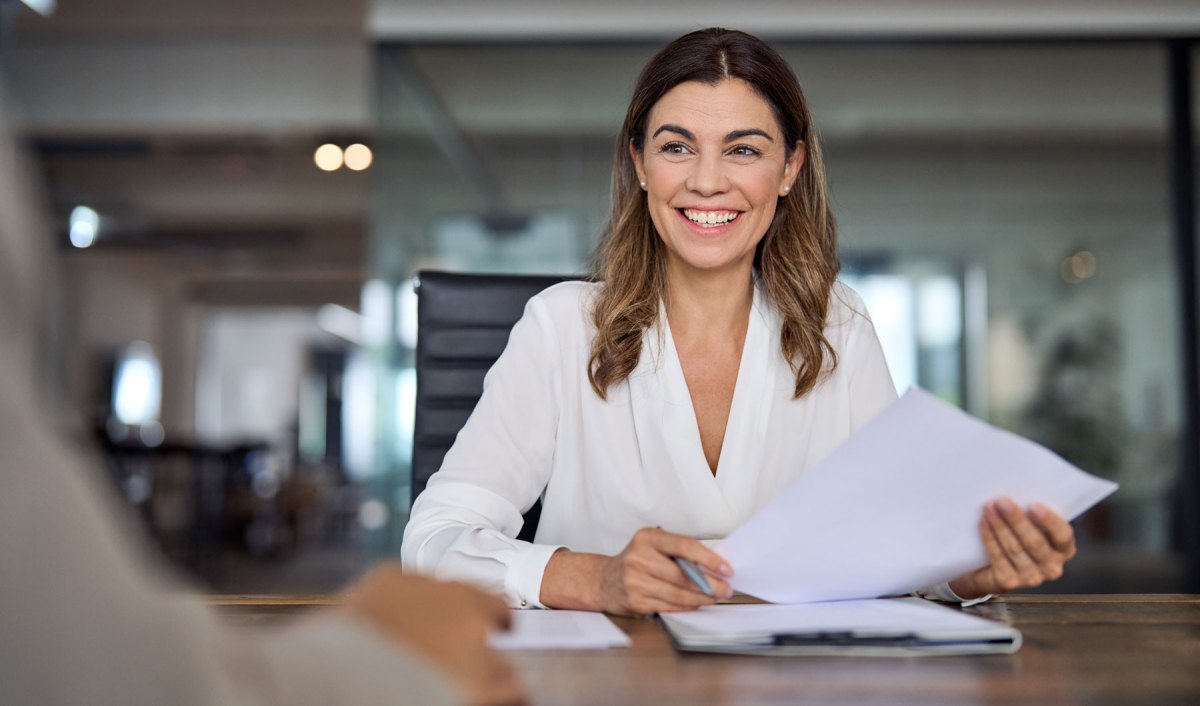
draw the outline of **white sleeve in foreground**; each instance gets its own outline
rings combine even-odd
[[[263,642],[263,653],[280,691],[276,697],[278,703],[365,704],[458,704],[463,696],[454,692],[440,671],[367,625],[346,614],[319,616],[283,631]]]
[[[64,443],[51,437],[31,404],[15,404],[0,366],[0,553],[0,681],[4,703],[171,704],[265,706],[314,706],[337,703],[372,704],[449,704],[460,701],[441,672],[371,630],[333,612],[294,628],[273,634],[229,626],[196,597],[173,588],[151,568],[106,488],[97,482]]]

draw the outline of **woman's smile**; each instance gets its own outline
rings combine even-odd
[[[677,212],[696,233],[703,236],[710,237],[725,233],[737,222],[743,212],[737,210],[721,209],[677,208]]]

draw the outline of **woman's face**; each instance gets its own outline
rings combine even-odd
[[[667,275],[751,269],[756,247],[773,221],[778,198],[787,194],[805,160],[805,145],[798,142],[789,159],[781,130],[770,106],[743,80],[732,79],[713,85],[696,82],[681,83],[663,96],[649,112],[643,152],[630,147],[638,176],[645,185],[651,219],[668,252]]]

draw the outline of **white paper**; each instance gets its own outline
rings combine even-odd
[[[920,599],[871,599],[861,600],[782,605],[767,604],[749,605],[716,605],[689,612],[660,614],[663,620],[717,640],[757,639],[778,634],[809,634],[827,632],[845,632],[860,636],[887,635],[909,633],[926,637],[1003,635],[1013,633],[1009,626],[956,610],[936,605]]]
[[[1023,507],[1039,501],[1071,520],[1117,489],[1117,484],[1088,475],[1045,448],[980,421],[918,389],[912,389],[805,474],[715,548],[734,567],[733,589],[770,601],[788,603],[865,598],[903,594],[950,580],[989,563],[977,528],[987,501],[1008,496]]]
[[[495,633],[490,636],[490,643],[494,648],[504,650],[541,649],[602,649],[612,647],[624,647],[630,644],[630,638],[602,613],[559,610],[513,610],[512,615],[512,628],[507,633]]]

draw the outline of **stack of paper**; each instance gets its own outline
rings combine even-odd
[[[663,613],[660,617],[677,648],[689,651],[783,655],[850,654],[883,656],[922,654],[978,654],[1011,653],[1020,648],[1021,634],[1011,627],[914,598],[780,605],[718,605],[687,613]]]

